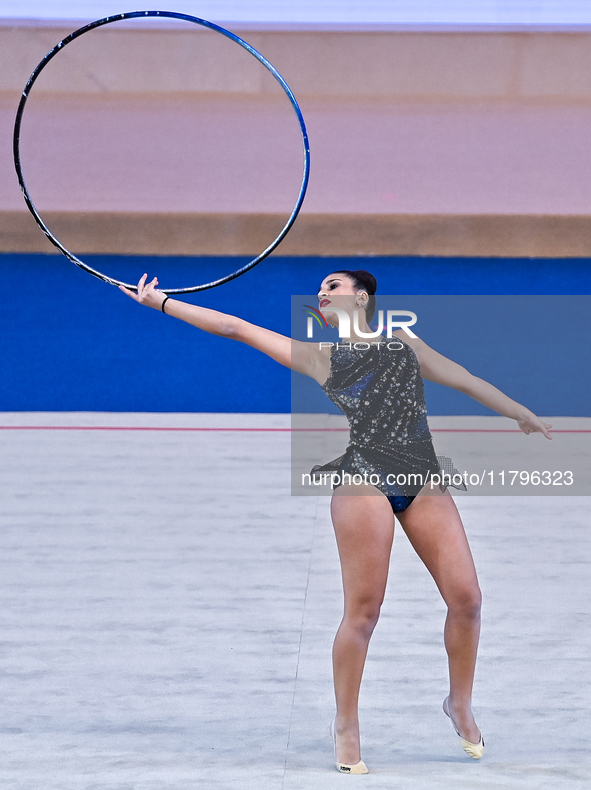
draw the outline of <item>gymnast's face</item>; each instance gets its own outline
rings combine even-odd
[[[327,276],[323,281],[318,292],[319,309],[328,323],[334,326],[338,326],[338,321],[337,314],[329,308],[331,304],[345,310],[351,314],[355,308],[359,307],[359,299],[367,299],[367,295],[365,291],[356,289],[353,281],[348,275],[340,273],[334,273]]]

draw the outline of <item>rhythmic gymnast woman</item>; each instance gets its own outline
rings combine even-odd
[[[344,270],[331,273],[321,284],[318,295],[319,307],[328,323],[337,326],[338,319],[330,304],[347,312],[354,328],[349,337],[329,348],[313,342],[300,342],[232,316],[167,297],[157,289],[157,277],[148,283],[146,273],[140,279],[136,294],[120,285],[121,290],[140,304],[153,307],[209,333],[237,340],[261,351],[283,365],[315,379],[349,419],[350,439],[346,454],[312,472],[372,474],[375,485],[354,485],[347,476],[334,490],[330,509],[341,563],[344,593],[344,614],[333,645],[333,669],[337,712],[331,729],[337,770],[356,775],[368,772],[361,758],[358,713],[358,695],[370,638],[377,622],[385,590],[396,517],[435,581],[447,607],[444,635],[449,667],[450,691],[442,704],[467,754],[476,759],[482,758],[484,743],[471,711],[471,698],[479,636],[481,595],[471,553],[457,508],[445,485],[403,486],[389,484],[388,472],[416,472],[415,480],[428,480],[442,470],[434,453],[426,418],[423,378],[461,391],[495,411],[516,421],[523,433],[542,432],[548,439],[550,425],[490,384],[400,330],[393,333],[392,343],[381,337],[366,340],[375,307],[376,280],[369,272]],[[352,317],[358,311],[358,335]]]

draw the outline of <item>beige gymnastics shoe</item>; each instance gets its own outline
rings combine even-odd
[[[475,744],[463,738],[460,734],[449,712],[448,703],[448,697],[446,697],[443,703],[443,710],[445,714],[450,720],[455,731],[458,736],[463,749],[468,755],[474,759],[481,759],[484,751],[484,741],[481,734],[480,737],[479,744]]]
[[[350,765],[339,762],[336,755],[336,731],[334,719],[331,723],[329,728],[331,737],[333,741],[335,758],[335,763],[337,770],[343,773],[360,775],[369,773],[368,769],[364,762],[361,760],[357,763],[353,765]]]

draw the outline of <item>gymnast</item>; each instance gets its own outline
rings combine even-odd
[[[343,456],[313,470],[312,474],[326,474],[336,482],[330,506],[340,559],[344,593],[344,613],[333,644],[333,663],[336,715],[331,727],[337,769],[343,773],[362,774],[369,772],[360,755],[358,697],[369,641],[377,622],[384,597],[396,517],[433,578],[448,608],[443,636],[448,657],[450,688],[442,704],[467,754],[477,760],[483,756],[484,742],[471,710],[471,700],[480,628],[481,595],[473,559],[456,505],[444,482],[443,468],[435,455],[426,417],[423,378],[459,390],[502,415],[514,419],[525,434],[540,432],[550,440],[549,425],[495,387],[401,330],[395,331],[391,342],[380,336],[367,339],[375,308],[376,280],[369,272],[342,270],[329,274],[318,289],[319,308],[329,325],[338,325],[338,311],[346,311],[353,331],[335,345],[301,342],[227,314],[172,299],[157,289],[157,277],[148,283],[146,274],[138,281],[137,294],[121,285],[120,289],[138,303],[154,308],[212,334],[230,338],[258,349],[277,362],[314,379],[345,414],[350,426],[349,446]],[[352,482],[356,475],[366,481],[368,473],[373,484]]]

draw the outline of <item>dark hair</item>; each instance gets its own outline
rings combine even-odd
[[[376,308],[376,301],[375,296],[377,289],[377,282],[375,277],[370,273],[364,270],[339,270],[333,273],[339,273],[347,275],[353,282],[354,288],[368,292],[369,299],[366,309],[366,319],[369,324],[374,316]]]

